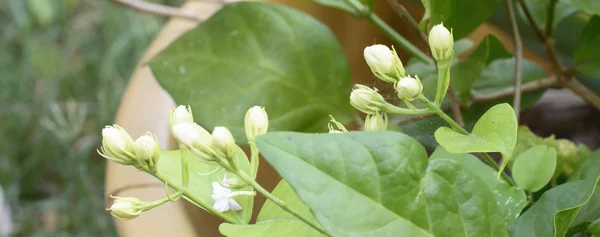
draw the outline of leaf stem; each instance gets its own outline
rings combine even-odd
[[[327,236],[330,236],[320,225],[309,219],[295,210],[291,208],[282,200],[273,195],[268,191],[266,190],[253,179],[240,169],[236,167],[235,173],[245,182],[250,185],[259,193],[268,199],[287,212],[291,214],[314,229]]]
[[[514,46],[515,68],[515,76],[513,106],[517,120],[518,122],[520,115],[521,94],[522,74],[522,61],[523,57],[522,42],[515,14],[513,5],[512,0],[505,0],[505,4],[510,22],[513,35]]]
[[[457,123],[436,105],[432,102],[428,100],[424,95],[420,95],[418,99],[441,118],[447,122],[454,130],[462,134],[466,135],[470,135],[468,131],[467,131],[461,126]],[[481,152],[481,156],[483,156],[486,161],[497,171],[501,170],[498,165],[487,153]],[[516,185],[504,171],[502,170],[501,175],[504,180],[512,186]]]

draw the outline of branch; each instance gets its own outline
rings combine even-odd
[[[463,118],[461,110],[460,105],[456,97],[456,95],[452,87],[450,85],[448,88],[447,94],[450,101],[450,105],[453,115],[454,118],[459,125],[464,127],[464,118]]]
[[[471,104],[475,104],[491,102],[500,99],[512,96],[515,91],[515,87],[510,87],[491,93],[486,93],[485,95],[477,94],[472,92],[472,100]],[[552,76],[545,78],[541,79],[522,84],[521,91],[523,93],[529,92],[533,92],[538,90],[559,85],[559,81],[556,77]]]
[[[419,30],[419,25],[418,23],[407,10],[403,5],[398,2],[398,0],[388,0],[388,1],[392,8],[399,16],[399,17],[412,27],[419,36],[421,40],[425,45],[425,46],[429,47],[429,45],[427,35]]]
[[[140,0],[111,0],[113,2],[140,12],[152,14],[165,17],[176,17],[198,21],[202,19],[194,13],[189,11],[186,11],[176,7],[167,6],[159,4],[147,2]]]
[[[564,85],[566,87],[582,98],[588,103],[592,105],[594,107],[599,111],[600,111],[600,97],[595,94],[594,92],[589,90],[586,86],[582,84],[574,78],[569,79]]]
[[[515,47],[514,49],[515,65],[515,79],[514,94],[513,105],[517,120],[518,121],[520,114],[521,95],[522,73],[522,60],[523,56],[522,43],[520,34],[514,11],[513,5],[511,0],[505,0],[505,3],[510,21],[511,26],[513,33],[513,39]]]

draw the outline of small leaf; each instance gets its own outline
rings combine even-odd
[[[476,1],[466,0],[429,0],[431,25],[443,23],[447,28],[452,28],[454,37],[455,39],[459,39],[469,34],[489,17],[496,9],[496,7],[503,1],[497,0]]]
[[[263,206],[257,218],[257,223],[250,225],[238,225],[226,223],[221,224],[219,228],[222,235],[234,237],[277,237],[281,236],[294,237],[302,237],[311,236],[318,237],[325,236],[279,207],[268,199]],[[297,211],[302,215],[307,217],[311,220],[315,220],[308,208],[299,198],[286,181],[282,180],[271,193],[285,202],[287,206]]]
[[[476,157],[470,154],[453,154],[446,151],[440,145],[433,153],[430,157],[430,160],[443,159],[453,160],[454,161],[465,167],[465,172],[471,172],[476,175],[492,190],[499,208],[502,212],[506,224],[509,225],[518,218],[522,210],[527,204],[527,198],[525,192],[520,188],[511,186],[501,179],[497,179],[495,170],[485,164]]]
[[[567,231],[573,220],[583,206],[589,201],[593,194],[598,183],[598,179],[592,179],[588,180],[582,180],[570,182],[557,186],[545,192],[536,203],[515,221],[509,228],[513,236],[526,237],[563,237]]]
[[[244,143],[246,139],[243,120],[247,109],[256,105],[264,106],[269,114],[270,131],[287,130],[313,132],[326,131],[330,113],[343,124],[353,119],[354,111],[348,100],[351,83],[349,67],[341,47],[333,34],[327,27],[308,15],[288,7],[263,2],[238,2],[228,4],[209,19],[180,37],[150,62],[151,69],[162,87],[166,89],[178,104],[190,104],[197,122],[206,127],[225,126],[229,128],[238,143]]]
[[[225,171],[220,171],[210,176],[204,175],[200,175],[200,173],[207,173],[212,171],[218,167],[215,165],[209,165],[199,161],[199,159],[188,153],[191,157],[188,157],[189,173],[189,192],[206,206],[211,206],[215,203],[211,196],[213,193],[212,182],[222,180]],[[161,149],[161,155],[158,164],[158,172],[163,176],[167,178],[168,183],[177,184],[181,184],[181,152],[178,150],[167,151]],[[234,199],[241,205],[243,209],[239,211],[226,211],[224,214],[240,221],[240,223],[248,223],[252,215],[253,202],[254,198],[249,196],[239,196]],[[248,159],[242,150],[238,149],[237,155],[238,163],[243,171],[249,172],[249,164]],[[236,178],[237,176],[232,173],[228,173],[228,178]],[[249,186],[241,190],[252,190]],[[198,205],[192,201],[188,200],[192,203]]]
[[[353,132],[341,134],[305,134],[285,132],[278,132],[265,134],[257,139],[257,145],[267,161],[286,179],[311,210],[315,217],[332,236],[370,236],[391,237],[404,236],[410,237],[431,236],[507,236],[504,220],[491,191],[476,175],[465,171],[461,165],[451,160],[435,160],[428,162],[427,155],[423,147],[414,139],[404,134],[391,132]]]
[[[575,62],[576,67],[576,71],[595,78],[600,80],[600,58],[597,56],[600,55],[600,47],[597,46],[600,45],[600,16],[593,16],[589,21],[581,35],[580,39],[575,49],[573,58]]]
[[[438,143],[451,153],[489,152],[500,152],[504,158],[498,176],[511,158],[517,141],[517,123],[514,111],[510,105],[503,103],[495,106],[489,109],[477,122],[470,135],[463,135],[448,127],[441,127],[436,130],[435,137]]]
[[[512,170],[513,177],[518,186],[530,192],[536,192],[545,186],[551,179],[555,171],[557,162],[556,151],[553,147],[549,147],[545,145],[537,145],[525,151],[515,158]]]
[[[594,0],[564,0],[560,1],[563,2],[569,5],[587,13],[593,15],[600,15],[600,1]]]

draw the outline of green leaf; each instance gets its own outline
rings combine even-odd
[[[570,180],[578,180],[593,179],[600,176],[600,169],[597,167],[600,167],[600,149],[595,151],[588,156],[582,161],[573,174],[570,178]]]
[[[500,152],[504,158],[498,176],[511,158],[517,141],[517,121],[512,107],[508,104],[504,103],[495,106],[488,110],[477,122],[474,126],[470,135],[463,135],[448,127],[441,127],[436,130],[435,137],[438,143],[451,153],[489,152]]]
[[[512,170],[514,181],[522,188],[531,192],[536,192],[545,186],[551,179],[556,168],[557,163],[556,150],[552,147],[544,145],[538,145],[532,147],[519,155],[515,159]]]
[[[479,78],[488,65],[490,63],[494,60],[502,58],[510,58],[511,56],[505,49],[502,43],[493,35],[487,35],[481,42],[475,51],[471,53],[468,57],[452,66],[451,75],[451,82],[454,89],[457,93],[468,95],[474,82]]]
[[[589,231],[595,236],[600,236],[600,218],[592,223],[587,227],[588,231]]]
[[[482,23],[494,12],[501,0],[472,1],[470,0],[429,0],[430,8],[425,10],[430,12],[431,26],[437,24],[443,23],[447,28],[452,28],[454,37],[455,39],[459,39],[467,35],[477,28]]]
[[[591,179],[589,180],[581,180],[567,183],[554,187],[543,194],[540,199],[510,226],[509,229],[514,236],[525,237],[547,237],[551,236],[558,237],[563,237],[574,219],[580,210],[591,198],[598,183],[598,179]]]
[[[600,58],[597,56],[600,55],[600,47],[597,46],[600,45],[600,16],[593,16],[590,20],[582,33],[578,43],[575,49],[573,58],[575,62],[576,67],[576,71],[581,73],[595,78],[600,80]]]
[[[561,1],[565,3],[580,10],[592,15],[600,15],[600,1],[594,0],[563,0]]]
[[[555,0],[524,0],[536,24],[537,28],[543,31],[546,27],[547,22],[548,18],[548,10],[550,2]],[[577,11],[578,10],[568,4],[567,4],[562,0],[556,2],[554,9],[553,17],[552,28],[556,28],[557,25],[564,19]],[[526,15],[523,11],[521,7],[517,7],[519,14],[523,21],[528,22]]]
[[[518,218],[522,210],[527,204],[527,198],[525,192],[520,188],[511,186],[503,180],[497,178],[495,170],[485,164],[476,157],[470,154],[453,154],[448,152],[441,147],[439,147],[430,155],[430,160],[443,159],[452,160],[462,165],[465,171],[469,171],[476,175],[492,190],[496,200],[496,202],[504,217],[505,223],[509,225]]]
[[[219,228],[220,232],[225,236],[238,237],[277,237],[281,236],[294,237],[303,237],[310,236],[318,237],[325,236],[279,207],[268,199],[263,206],[257,218],[257,223],[250,225],[238,225],[226,223],[221,224]],[[273,191],[272,194],[285,202],[287,206],[297,211],[304,216],[310,217],[308,219],[315,220],[307,206],[303,203],[285,180],[282,180]]]
[[[257,139],[257,145],[265,158],[290,184],[301,198],[309,207],[316,218],[332,236],[408,236],[412,237],[429,236],[507,236],[503,218],[492,193],[483,181],[470,172],[464,170],[460,164],[449,160],[434,160],[428,163],[427,154],[422,146],[414,139],[404,134],[391,132],[353,132],[341,134],[304,134],[287,132],[268,133]]]
[[[506,59],[500,59],[492,61],[478,80],[473,83],[473,95],[488,95],[503,89],[509,88],[514,85],[514,74],[515,62],[514,58],[510,58]],[[524,83],[533,81],[547,77],[545,73],[537,64],[528,60],[523,60],[522,65],[522,78]],[[534,96],[535,100],[537,100],[538,96]]]
[[[193,110],[195,120],[205,127],[225,126],[230,129],[237,142],[242,143],[246,140],[243,123],[247,108],[257,105],[265,106],[269,115],[271,131],[284,130],[313,132],[326,131],[330,113],[341,123],[348,123],[354,116],[354,111],[348,102],[348,98],[351,82],[349,67],[342,50],[335,37],[329,29],[308,15],[287,7],[268,3],[252,2],[240,2],[227,5],[205,22],[180,37],[149,63],[153,72],[162,87],[168,91],[178,104],[190,104]]]
[[[469,50],[473,45],[474,44],[473,41],[467,38],[463,38],[454,42],[454,48],[455,56],[457,56],[457,57]],[[422,62],[419,60],[418,60],[418,61]]]
[[[197,198],[204,206],[211,206],[215,203],[211,196],[213,193],[212,182],[222,180],[224,176],[224,171],[219,171],[212,175],[199,175],[202,173],[207,173],[212,171],[218,167],[215,165],[210,165],[202,162],[197,158],[188,153],[191,157],[188,157],[189,167],[189,184],[188,189],[191,195]],[[181,152],[178,150],[167,151],[161,149],[161,155],[158,164],[158,171],[162,176],[166,178],[168,183],[175,184],[181,184]],[[244,208],[240,211],[230,211],[224,212],[224,214],[243,223],[248,223],[252,215],[253,202],[254,198],[249,196],[240,196],[233,198]],[[240,168],[248,173],[250,169],[248,159],[242,150],[238,148],[237,157]],[[238,178],[234,173],[227,173],[228,178]],[[240,190],[253,190],[248,187]],[[198,204],[188,199],[192,203],[198,205]]]

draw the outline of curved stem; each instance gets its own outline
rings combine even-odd
[[[409,109],[396,106],[389,103],[386,103],[383,107],[383,112],[385,112],[391,114],[396,114],[415,115],[424,115],[433,113],[435,111],[433,111],[429,109]]]
[[[330,236],[320,225],[309,219],[295,210],[288,207],[286,203],[282,200],[272,194],[257,183],[253,178],[249,176],[241,170],[237,169],[235,173],[245,182],[252,186],[256,191],[271,201],[284,210],[296,217],[300,220],[326,236]]]
[[[454,130],[460,133],[465,135],[469,135],[469,132],[467,131],[461,126],[457,123],[438,107],[421,94],[418,99],[441,118],[447,122]],[[498,165],[487,153],[482,152],[478,154],[481,154],[484,158],[497,172],[501,169]],[[512,179],[503,171],[501,175],[504,180],[512,186],[516,185]]]
[[[144,208],[147,208],[143,211],[146,211],[161,205],[167,202],[172,201],[172,198],[175,197],[177,197],[183,194],[180,192],[173,193],[173,197],[170,196],[168,196],[162,199],[156,200],[158,201],[151,202]]]

